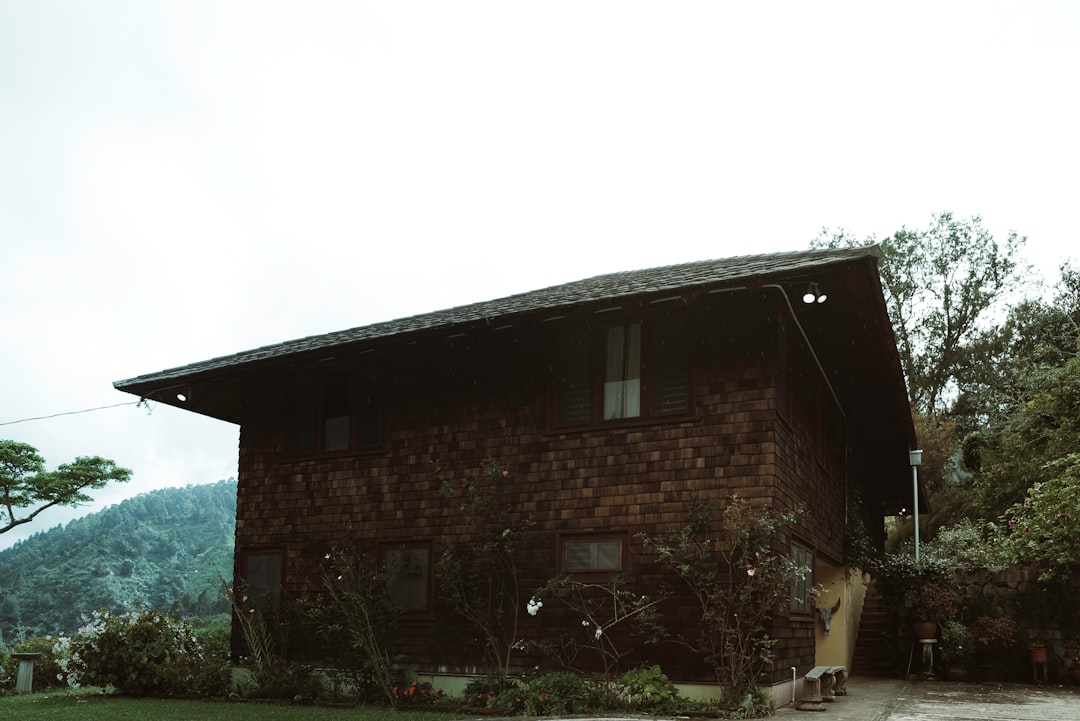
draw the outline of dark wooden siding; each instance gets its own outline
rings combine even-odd
[[[286,397],[272,389],[289,387],[290,368],[262,378],[241,431],[236,548],[269,547],[285,549],[284,583],[289,594],[299,597],[316,589],[321,558],[352,531],[375,552],[377,543],[428,540],[437,544],[465,541],[458,501],[439,495],[440,484],[477,473],[489,457],[513,472],[505,490],[517,509],[535,522],[521,561],[522,600],[558,572],[558,537],[570,532],[623,532],[629,540],[627,586],[644,594],[678,586],[645,555],[635,533],[659,534],[681,526],[695,498],[722,498],[734,493],[759,503],[812,509],[797,534],[834,559],[842,552],[843,489],[813,458],[814,445],[793,425],[776,420],[776,334],[760,330],[775,322],[776,309],[756,303],[735,304],[717,299],[688,315],[693,373],[689,417],[651,419],[557,432],[551,420],[551,357],[561,324],[472,333],[461,337],[387,348],[362,360],[383,363],[386,444],[376,452],[293,459],[286,454]],[[402,623],[402,647],[421,670],[474,671],[479,658],[468,650],[468,636],[443,603],[437,603],[431,618]],[[782,680],[789,667],[813,662],[813,621],[783,618],[773,630],[782,641],[772,680]],[[642,647],[628,662],[657,661],[676,680],[710,680],[701,662],[677,646]],[[522,636],[538,640],[551,637],[554,628],[580,632],[581,624],[548,604],[541,621],[522,614]],[[671,630],[693,637],[696,612],[687,598],[673,598],[662,608]],[[294,635],[294,650],[311,654],[317,650]],[[336,362],[350,364],[344,352]]]

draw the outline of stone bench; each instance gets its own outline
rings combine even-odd
[[[815,666],[804,675],[803,697],[797,707],[800,710],[825,711],[825,702],[834,702],[836,695],[847,695],[846,684],[847,674],[845,666]]]

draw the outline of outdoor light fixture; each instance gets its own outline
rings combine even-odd
[[[914,525],[915,559],[917,563],[919,559],[920,532],[919,529],[919,498],[918,475],[918,468],[921,464],[922,454],[922,450],[911,450],[909,453],[909,462],[912,468],[913,480],[914,511],[913,516]]]
[[[811,282],[806,293],[802,297],[804,304],[823,303],[827,300],[827,294],[821,292],[818,283],[814,282]]]

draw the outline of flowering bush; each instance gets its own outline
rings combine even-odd
[[[1011,617],[1006,616],[994,617],[987,615],[981,615],[969,627],[970,635],[980,647],[988,649],[1004,648],[1010,646],[1015,642],[1017,631],[1017,625]]]
[[[443,688],[434,688],[428,683],[421,683],[414,679],[409,685],[394,686],[392,690],[397,700],[396,706],[415,706],[438,705],[442,703],[445,698]]]
[[[792,588],[809,570],[776,551],[772,544],[777,535],[794,521],[794,514],[754,506],[745,500],[732,495],[720,510],[718,523],[716,503],[698,503],[682,528],[664,538],[643,537],[645,547],[653,550],[659,562],[671,569],[688,588],[697,602],[702,617],[697,638],[673,638],[699,654],[712,669],[721,690],[722,702],[730,706],[738,706],[755,697],[756,681],[773,664],[775,640],[767,633],[770,620],[790,608]]]
[[[402,611],[391,599],[390,580],[386,573],[378,569],[369,557],[348,544],[324,555],[324,564],[320,570],[323,592],[308,602],[305,609],[308,617],[315,625],[320,636],[329,643],[335,663],[349,675],[352,689],[366,700],[383,699],[395,707],[400,699],[396,690],[402,677],[401,662],[395,643],[397,623]]]
[[[215,693],[223,690],[226,676],[219,663],[205,664],[201,646],[186,623],[153,610],[144,610],[115,615],[105,611],[98,611],[85,618],[88,623],[72,636],[59,638],[54,647],[57,662],[69,685],[75,687],[84,685],[111,686],[122,692],[137,694],[166,694]]]
[[[61,671],[54,654],[53,649],[56,639],[50,636],[39,637],[33,636],[12,645],[11,653],[35,653],[42,654],[34,661],[34,689],[40,689],[46,687],[62,686],[64,683]],[[18,661],[0,651],[0,688],[7,686],[15,687],[17,675]]]
[[[659,642],[667,637],[657,605],[667,598],[668,594],[662,590],[652,597],[639,594],[628,589],[621,576],[615,574],[605,583],[590,583],[567,577],[552,579],[531,598],[527,605],[528,614],[535,616],[543,606],[542,597],[552,598],[570,610],[572,616],[581,619],[579,628],[559,636],[557,644],[541,643],[523,644],[527,648],[533,647],[552,655],[559,654],[559,660],[565,668],[576,668],[577,655],[588,648],[602,661],[604,676],[610,678],[618,673],[622,661],[629,652],[624,643],[631,634],[643,638],[646,644]]]
[[[520,648],[519,626],[522,607],[531,615],[537,615],[543,603],[534,597],[526,606],[520,593],[518,563],[532,521],[508,502],[506,487],[515,482],[512,474],[493,459],[487,459],[477,475],[465,478],[456,490],[448,480],[442,481],[440,493],[445,499],[459,498],[458,509],[464,517],[461,527],[464,538],[461,542],[442,545],[437,560],[438,583],[437,594],[468,625],[478,644],[488,669],[497,680],[500,690],[507,685],[512,654]]]
[[[1047,480],[1035,483],[1029,488],[1023,501],[1012,506],[1005,516],[1011,547],[1018,558],[1022,561],[1042,568],[1041,579],[1048,580],[1080,564],[1080,467],[1080,454],[1075,453],[1043,466],[1041,470],[1046,474]]]
[[[947,590],[936,584],[929,584],[919,589],[914,597],[912,606],[913,614],[917,620],[940,622],[953,614],[958,600],[957,594]]]
[[[951,665],[964,666],[974,650],[971,635],[968,629],[958,621],[949,619],[942,622],[940,626],[940,653],[944,661]]]

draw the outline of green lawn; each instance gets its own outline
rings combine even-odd
[[[422,711],[405,710],[394,712],[385,707],[365,707],[333,708],[248,702],[220,702],[193,700],[155,699],[56,691],[20,696],[0,697],[0,720],[40,721],[375,721],[390,717],[397,721],[447,721],[468,717],[460,712]]]

